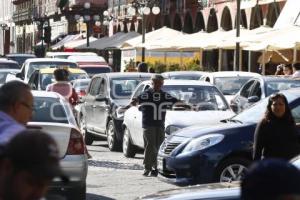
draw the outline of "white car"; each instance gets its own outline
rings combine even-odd
[[[21,72],[16,75],[16,77],[22,80],[27,84],[33,72],[38,69],[47,68],[76,68],[78,67],[76,62],[65,59],[44,58],[33,58],[31,59],[27,59],[24,63],[21,69]]]
[[[34,98],[34,110],[33,119],[28,124],[28,129],[39,129],[49,134],[54,138],[58,145],[61,159],[60,163],[64,172],[69,178],[69,183],[65,184],[58,179],[53,180],[50,187],[50,193],[58,194],[69,197],[66,199],[73,199],[84,200],[86,195],[86,180],[88,167],[87,162],[87,158],[85,150],[85,146],[82,135],[77,126],[69,103],[60,95],[54,92],[32,91]]]
[[[250,72],[234,71],[222,71],[218,72],[213,72],[204,74],[199,80],[209,82],[214,85],[222,92],[226,99],[228,103],[246,82],[253,77],[260,77],[261,75],[257,73]]]
[[[10,77],[17,75],[16,74],[21,71],[18,69],[0,69],[0,86],[5,83],[11,80],[12,80],[14,79]]]
[[[163,90],[175,97],[183,101],[187,104],[197,107],[199,111],[185,110],[187,111],[179,110],[168,110],[166,114],[165,125],[165,134],[168,135],[182,128],[197,124],[207,125],[216,123],[222,120],[230,117],[234,115],[234,113],[230,108],[223,95],[217,88],[209,83],[192,80],[165,80]],[[142,115],[137,106],[133,106],[124,113],[124,119],[123,126],[124,130],[123,145],[123,154],[127,157],[134,157],[136,151],[136,147],[144,148],[143,132],[142,125]],[[133,98],[137,96],[150,87],[152,81],[144,81],[138,85],[132,97]]]
[[[168,71],[170,72],[165,72],[161,74],[165,79],[172,79],[189,80],[197,80],[201,78],[203,74],[207,73],[206,72],[200,71]]]
[[[91,52],[47,52],[46,55],[47,58],[59,58],[68,59],[69,56],[74,56],[72,55],[81,56],[97,56],[97,53]]]

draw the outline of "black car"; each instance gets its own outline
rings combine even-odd
[[[123,137],[122,125],[123,121],[123,116],[116,112],[119,106],[125,106],[129,104],[129,101],[133,91],[140,82],[151,78],[152,73],[135,73],[129,72],[127,73],[107,73],[95,75],[91,80],[86,96],[82,98],[83,102],[79,114],[79,124],[85,139],[86,144],[91,145],[96,136],[105,137],[107,138],[108,146],[110,150],[121,150],[121,146]]]
[[[279,91],[289,89],[289,88],[300,87],[300,80],[297,80],[285,77],[271,76],[262,76],[260,77],[256,77],[251,79],[243,85],[239,92],[233,98],[230,103],[230,106],[234,112],[238,113],[240,112],[254,103],[270,95]]]
[[[174,133],[165,139],[159,150],[158,161],[158,168],[161,175],[169,182],[182,185],[198,184],[216,182],[229,182],[241,179],[247,167],[252,161],[253,139],[256,126],[263,116],[267,106],[268,98],[266,98],[230,119],[224,120],[213,126],[193,126],[182,129]],[[300,129],[300,88],[289,89],[281,92],[287,97],[293,116]]]
[[[35,58],[37,57],[33,54],[7,54],[4,56],[10,60],[13,60],[17,62],[18,62],[18,63],[21,67],[25,61],[30,58]]]

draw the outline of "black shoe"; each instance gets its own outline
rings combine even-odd
[[[149,176],[150,172],[150,170],[144,170],[143,175],[144,176]]]
[[[157,170],[152,170],[150,176],[155,177],[159,176],[158,175],[158,170],[156,169]]]

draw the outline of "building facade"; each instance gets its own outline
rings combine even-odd
[[[10,52],[14,52],[14,49],[15,45],[13,41],[14,41],[15,35],[15,27],[12,18],[13,14],[13,10],[14,8],[12,2],[11,4],[11,0],[1,0],[0,3],[0,50],[0,54],[2,55],[6,54]]]

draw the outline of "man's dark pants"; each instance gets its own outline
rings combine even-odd
[[[144,147],[145,148],[144,153],[144,163],[145,170],[151,171],[153,169],[157,169],[157,157],[160,145],[161,145],[165,137],[164,128],[165,127],[147,127],[143,129]]]

